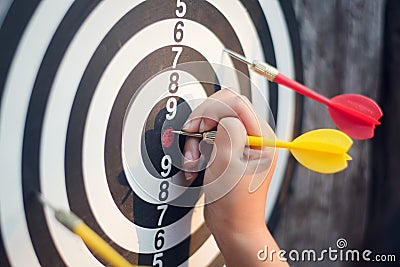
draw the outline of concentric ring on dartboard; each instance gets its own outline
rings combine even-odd
[[[86,202],[86,189],[83,183],[74,184],[85,170],[80,165],[89,161],[87,157],[76,165],[65,162],[65,151],[67,143],[67,157],[77,156],[82,160],[82,142],[75,143],[84,132],[86,111],[91,107],[91,99],[94,95],[95,88],[84,89],[84,85],[94,83],[107,74],[105,68],[120,49],[133,36],[147,30],[146,26],[174,17],[176,1],[148,1],[144,2],[118,1],[76,1],[60,1],[45,1],[24,3],[15,1],[11,7],[0,31],[1,43],[0,94],[2,98],[0,117],[0,142],[1,164],[4,174],[1,196],[1,230],[6,252],[11,264],[18,266],[35,266],[74,265],[96,266],[101,265],[83,244],[64,230],[54,219],[51,213],[26,197],[32,189],[42,191],[56,206],[73,209],[111,243],[111,239],[102,231],[91,211],[92,206],[98,204]],[[195,25],[195,35],[201,36],[198,32],[203,27],[221,40],[223,44],[215,45],[212,38],[204,38],[214,47],[197,50],[211,59],[221,62],[220,50],[225,46],[251,57],[262,59],[274,64],[274,51],[264,12],[275,12],[274,16],[268,15],[268,21],[272,26],[272,33],[276,40],[285,35],[284,20],[278,2],[269,2],[269,9],[255,1],[229,2],[229,9],[224,8],[223,2],[211,3],[200,1],[186,1],[188,8],[185,25]],[[191,240],[190,264],[211,256],[210,251],[218,251],[208,234],[201,245],[194,252],[192,243],[198,241],[197,237]],[[290,41],[278,46],[278,67],[290,75],[292,71],[290,49],[286,49]],[[289,120],[278,120],[278,132],[291,124],[291,118],[282,111],[293,112],[284,105],[276,105],[278,99],[269,94],[276,115]],[[149,45],[161,35],[159,31],[144,43],[148,44],[146,56],[159,47]],[[189,256],[184,248],[182,253],[168,253],[176,258],[171,264],[182,262]],[[134,263],[138,255],[114,246]],[[234,62],[236,68],[247,71],[247,67]],[[127,187],[120,186],[121,197],[127,192]],[[187,46],[200,47],[202,42],[188,44],[185,40]],[[17,30],[11,27],[17,20],[20,26]],[[65,191],[65,178],[67,173],[68,195]],[[222,63],[231,63],[227,57],[222,57]],[[134,63],[127,58],[124,66]],[[186,24],[187,20],[194,21],[199,24]],[[113,198],[108,194],[109,203],[113,203]],[[161,46],[173,45],[168,41]],[[72,102],[75,97],[75,103],[71,113]],[[74,96],[79,83],[79,93]],[[72,119],[81,116],[85,118],[79,120]],[[153,256],[142,254],[143,258]],[[251,75],[252,79],[262,79]],[[121,212],[121,222],[125,218]],[[208,257],[200,257],[204,252]],[[80,75],[86,70],[85,76]],[[144,261],[152,263],[151,259]]]
[[[114,231],[124,229],[133,229],[123,219],[115,220],[109,220],[116,217],[103,213],[107,211],[114,213],[115,209],[105,209],[105,205],[115,205],[106,200],[107,195],[100,194],[98,189],[99,187],[97,183],[91,183],[91,178],[104,177],[103,170],[95,164],[90,167],[83,168],[82,172],[75,172],[81,166],[82,162],[93,163],[95,159],[99,159],[98,164],[103,163],[97,155],[102,155],[101,148],[96,141],[101,135],[97,132],[93,138],[87,138],[90,149],[84,149],[83,154],[87,151],[93,156],[87,156],[91,159],[87,162],[76,153],[84,143],[82,139],[83,127],[88,128],[90,124],[91,120],[81,114],[87,114],[86,108],[94,109],[93,104],[89,105],[90,101],[94,102],[89,92],[93,92],[97,84],[96,79],[103,71],[101,65],[106,63],[110,65],[109,61],[105,60],[103,53],[107,53],[105,56],[112,54],[113,49],[107,46],[107,41],[116,44],[115,49],[119,48],[120,44],[118,36],[114,36],[112,30],[107,37],[102,42],[109,50],[98,49],[91,60],[81,81],[72,109],[70,118],[66,152],[66,184],[69,202],[72,210],[73,210],[88,221],[94,229],[101,233],[106,232],[106,240],[110,237],[113,242],[123,247],[128,247],[134,250],[136,241],[133,235],[131,240],[126,240],[126,232],[118,231],[117,236]],[[167,28],[173,28],[174,22],[170,20],[169,27],[159,23],[155,23],[138,33],[124,45],[135,48],[134,43],[144,43],[140,39],[142,35],[147,39],[155,35],[160,31],[167,32]],[[96,112],[93,122],[98,122],[104,125],[102,121],[97,119],[108,117],[100,112]],[[184,44],[201,48],[202,44],[184,42]],[[159,35],[157,42],[164,43],[169,42]],[[151,248],[140,247],[140,251],[144,253],[149,252]],[[181,237],[177,236],[175,231],[169,231],[176,234],[170,238],[180,241]],[[130,53],[142,54],[147,55],[150,51],[141,53],[136,49]],[[197,34],[202,33],[206,28],[201,28],[196,30]],[[186,22],[186,27],[197,26],[190,22]],[[211,39],[214,37],[205,31],[203,34]],[[119,51],[117,56],[125,61],[126,57],[120,55]],[[120,73],[121,66],[126,63],[116,64]],[[186,249],[177,249],[173,251],[180,250],[183,254]],[[119,88],[115,84],[111,84],[112,88]],[[117,224],[126,225],[126,227],[118,227]],[[154,64],[157,67],[167,67],[162,65]],[[103,102],[101,110],[105,111]],[[144,47],[144,49],[150,50],[150,47]],[[155,236],[150,234],[146,238]],[[135,65],[134,61],[131,60],[131,64]],[[101,59],[102,64],[96,60]],[[222,55],[222,49],[218,52]],[[111,101],[114,97],[108,97]],[[96,145],[90,145],[90,143],[96,143]],[[180,225],[176,222],[176,228]],[[168,242],[166,242],[165,248],[167,248]],[[154,231],[148,230],[151,234]],[[81,191],[85,188],[85,193]],[[93,190],[93,195],[89,192]],[[147,244],[151,245],[153,243],[149,242]],[[150,67],[144,67],[145,70]],[[87,202],[83,200],[88,198]],[[221,48],[224,46],[219,44]],[[164,258],[168,258],[167,254]]]
[[[97,182],[91,178],[94,178],[104,176],[102,168],[96,168],[102,163],[102,159],[98,156],[102,154],[100,150],[101,148],[96,141],[104,135],[99,133],[98,129],[104,129],[104,124],[96,119],[100,116],[100,118],[107,117],[107,114],[101,115],[104,108],[104,102],[101,102],[101,107],[99,112],[95,112],[96,115],[93,120],[93,124],[99,121],[100,125],[96,126],[91,126],[90,114],[87,118],[85,128],[89,129],[93,127],[96,131],[92,138],[85,138],[87,144],[84,149],[88,154],[87,158],[90,158],[89,164],[92,164],[85,168],[84,181],[87,194],[79,197],[79,205],[74,206],[73,201],[73,196],[69,197],[71,204],[71,208],[75,211],[78,207],[82,207],[82,201],[87,195],[90,208],[81,213],[87,215],[93,213],[97,223],[106,234],[112,239],[114,243],[125,248],[136,251],[137,247],[135,244],[136,240],[148,240],[154,238],[159,229],[149,229],[145,231],[136,224],[135,220],[139,221],[138,217],[134,215],[135,229],[137,232],[137,238],[133,237],[130,241],[126,239],[126,232],[130,230],[129,224],[125,224],[124,220],[118,219],[118,214],[114,214],[117,216],[112,216],[115,210],[111,208],[104,208],[110,206],[107,203],[107,198],[103,197],[107,194],[101,194]],[[165,228],[166,233],[164,237],[165,239],[164,249],[168,250],[169,247],[176,244],[170,256],[164,252],[164,258],[166,259],[176,257],[177,251],[182,254],[185,254],[185,250],[178,246],[178,244],[185,236],[190,234],[190,232],[169,230],[169,228],[176,229],[182,229],[182,224],[187,225],[187,221],[186,218],[190,218],[190,213],[181,219],[175,218],[175,221],[171,227]],[[138,251],[140,251],[139,262],[142,263],[140,254],[149,253],[154,253],[156,252],[151,242],[144,242],[139,245]],[[155,35],[165,25],[161,24],[158,24],[147,27],[145,32],[140,32],[147,36],[151,35],[153,30]],[[77,165],[68,166],[67,169],[76,169],[79,165],[81,161],[78,156],[72,155],[70,156],[71,162],[76,162]],[[142,34],[139,33],[133,37],[125,46],[130,47],[130,44],[138,43]],[[120,59],[123,61],[126,57],[119,52],[113,61]],[[73,126],[74,132],[68,134],[69,137],[81,131],[75,131],[81,127]],[[82,111],[77,113],[76,120],[80,121],[85,118],[81,116]],[[152,65],[159,66],[159,67],[164,65],[154,64],[155,60],[152,64],[148,66],[144,65],[143,69],[148,70]],[[188,42],[184,42],[189,45],[201,48],[201,45]],[[206,28],[202,28],[196,31],[206,36],[208,35],[208,31],[203,33],[200,31]],[[81,87],[87,89],[93,87],[89,83]],[[176,55],[169,48],[164,51],[169,51],[171,57]],[[95,97],[91,101],[91,109],[95,109],[94,107]],[[164,58],[164,60],[170,58],[161,54],[158,58]],[[118,88],[113,81],[113,84],[110,84],[106,87],[114,87]],[[76,186],[80,183],[75,179],[72,186]],[[120,67],[123,63],[119,64],[113,64],[118,67],[118,72],[120,72]],[[160,37],[157,41],[161,43],[166,42]],[[186,27],[190,28],[191,22],[186,22]],[[68,153],[68,145],[67,148],[67,167],[69,162]],[[185,51],[190,55],[190,49],[186,47]],[[146,117],[138,114],[138,120]],[[114,97],[107,96],[103,99],[113,99]],[[74,121],[73,110],[70,121]],[[189,57],[188,60],[195,60],[195,57]],[[114,127],[112,132],[118,133]],[[182,54],[182,60],[186,59],[185,58],[184,54]],[[141,79],[136,79],[135,82],[136,84]],[[172,20],[171,23],[170,28],[174,25]],[[140,193],[134,190],[135,195]],[[137,50],[133,51],[141,55]],[[77,98],[79,102],[83,98]],[[98,164],[94,164],[96,158]],[[110,69],[111,62],[107,68]],[[68,181],[68,172],[67,170],[67,183]],[[157,211],[155,207],[151,209]],[[96,93],[99,94],[97,91],[102,91],[97,89]],[[209,38],[213,38],[211,34]],[[221,43],[220,47],[224,47]],[[109,69],[106,73],[110,73]],[[84,158],[82,162],[86,162]],[[134,205],[134,209],[136,209],[136,205]],[[146,78],[146,75],[141,76]],[[181,235],[176,234],[181,232]],[[172,60],[168,62],[171,64]],[[111,155],[109,153],[104,155]],[[147,213],[151,213],[149,210]],[[73,143],[77,144],[78,142]]]

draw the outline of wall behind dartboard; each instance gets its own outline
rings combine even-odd
[[[300,29],[305,84],[329,97],[343,93],[361,93],[378,100],[380,90],[383,29],[383,22],[385,1],[364,0],[356,1],[341,1],[293,0]],[[281,220],[275,233],[279,243],[286,248],[323,250],[331,247],[336,248],[337,238],[346,238],[349,247],[361,247],[367,226],[370,222],[370,192],[380,188],[373,189],[373,180],[382,182],[384,178],[382,172],[372,175],[372,169],[376,162],[372,156],[371,147],[372,141],[355,141],[350,153],[353,159],[345,171],[332,175],[320,175],[301,168],[297,168],[287,195],[281,199],[283,206]],[[321,127],[335,127],[319,103],[306,99],[304,103],[303,131]],[[292,266],[348,266],[343,261],[330,262],[326,260],[322,263],[296,262]],[[394,114],[389,120],[387,111],[384,116],[389,121],[396,118]],[[386,125],[377,126],[379,132]]]

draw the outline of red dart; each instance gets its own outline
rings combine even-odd
[[[311,98],[326,105],[332,119],[338,128],[352,137],[356,139],[368,139],[373,137],[375,126],[380,124],[379,119],[383,116],[383,112],[377,103],[371,99],[365,96],[357,94],[341,94],[330,99],[321,95],[307,87],[294,80],[289,78],[281,73],[275,68],[268,64],[262,62],[254,61],[252,62],[241,55],[228,49],[223,50],[233,57],[251,66],[251,69],[267,78],[269,80],[288,87],[299,93]]]

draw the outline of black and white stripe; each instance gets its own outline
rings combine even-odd
[[[128,112],[130,102],[136,100],[140,92],[149,105],[143,112],[147,114],[162,96],[147,93],[142,85],[160,71],[170,67],[174,56],[170,49],[173,45],[172,30],[177,20],[175,16],[176,1],[151,0],[145,1],[38,1],[17,1],[12,3],[1,26],[0,35],[0,165],[2,170],[0,202],[0,257],[0,266],[99,266],[103,265],[80,240],[65,230],[53,217],[50,211],[43,208],[29,197],[32,191],[42,192],[56,206],[72,210],[81,217],[110,244],[133,263],[152,264],[155,250],[144,244],[154,242],[147,237],[153,237],[158,228],[151,218],[157,213],[156,206],[142,197],[138,191],[129,196],[132,185],[127,182],[122,153],[124,116]],[[289,75],[296,74],[290,31],[286,25],[289,1],[222,1],[186,0],[187,12],[183,20],[185,24],[185,37],[182,42],[183,50],[179,62],[205,61],[219,79],[220,72],[214,63],[228,65],[247,75],[267,98],[276,122],[277,134],[281,139],[290,139],[294,128],[295,96],[249,71],[244,64],[232,60],[221,52],[224,46],[252,58],[264,59]],[[165,216],[166,242],[163,250],[165,266],[201,266],[214,265],[221,260],[216,244],[205,227],[200,208],[172,207]],[[251,97],[256,89],[239,79],[241,93],[246,94],[261,113],[268,114],[262,103]],[[278,194],[281,181],[286,169],[287,157],[283,152],[278,167],[274,194]],[[196,85],[205,97],[219,88],[200,83]],[[146,118],[139,118],[137,135],[141,135]],[[180,70],[201,81],[201,74]],[[136,153],[141,153],[139,141]],[[201,184],[200,178],[193,186]]]

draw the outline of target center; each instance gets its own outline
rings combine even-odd
[[[178,173],[181,170],[175,166],[172,161],[180,157],[184,146],[185,138],[175,138],[175,134],[170,131],[181,128],[191,112],[191,109],[187,102],[182,98],[173,96],[175,97],[168,97],[161,100],[153,107],[146,121],[142,137],[142,152],[144,164],[146,168],[154,177],[163,178],[171,177]]]
[[[165,148],[169,148],[172,144],[174,140],[175,136],[175,134],[170,131],[174,130],[173,128],[169,128],[165,130],[162,136],[162,146]]]

